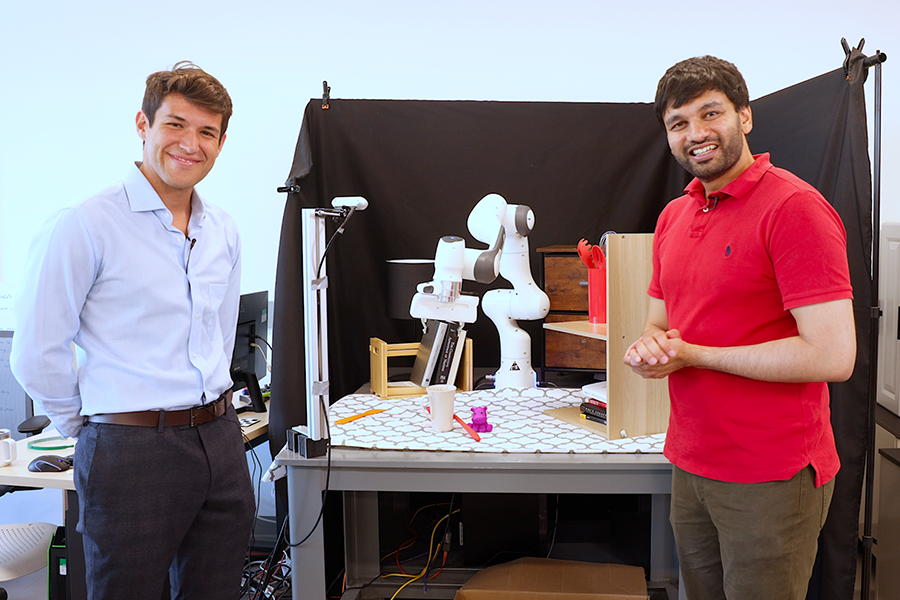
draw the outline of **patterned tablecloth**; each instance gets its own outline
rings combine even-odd
[[[382,399],[375,395],[354,394],[343,398],[331,406],[329,413],[331,444],[341,446],[367,449],[531,453],[662,453],[666,434],[609,440],[597,434],[545,414],[544,410],[580,405],[585,397],[580,389],[553,388],[519,389],[506,388],[456,393],[455,412],[463,420],[471,422],[471,407],[487,406],[487,418],[494,430],[480,434],[481,442],[474,441],[457,421],[452,432],[436,433],[431,431],[427,414],[421,406],[420,398]],[[337,420],[362,413],[371,409],[386,409],[382,412],[339,425],[334,424]]]

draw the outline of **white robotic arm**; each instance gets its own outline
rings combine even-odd
[[[432,281],[420,284],[411,304],[410,313],[412,317],[471,323],[477,319],[477,297],[460,295],[462,279],[486,283],[492,283],[499,274],[512,283],[513,289],[492,290],[484,295],[483,311],[497,326],[501,344],[501,365],[495,376],[495,387],[536,387],[535,374],[531,364],[531,337],[517,325],[516,319],[533,320],[544,318],[549,310],[549,298],[535,283],[531,274],[527,238],[534,226],[534,213],[528,206],[510,205],[498,194],[488,194],[475,206],[468,217],[467,226],[474,238],[490,246],[489,250],[466,249],[464,240],[456,236],[445,236],[439,241],[435,257],[435,273]]]
[[[420,283],[411,303],[410,315],[417,318],[470,323],[477,319],[478,297],[461,295],[461,285],[463,279],[485,283],[492,283],[499,273],[501,252],[505,236],[504,228],[497,223],[494,232],[496,239],[493,246],[488,250],[479,250],[466,248],[464,239],[457,236],[444,236],[439,240],[435,256],[435,270],[432,282]]]
[[[486,315],[494,322],[500,336],[501,348],[500,368],[495,375],[495,387],[527,388],[536,386],[536,379],[531,360],[531,339],[527,332],[518,327],[516,320],[537,320],[545,317],[549,310],[549,297],[534,283],[530,266],[528,236],[534,228],[534,212],[526,205],[508,205],[502,197],[496,194],[491,194],[482,199],[469,216],[468,226],[473,236],[482,241],[485,214],[493,214],[497,217],[507,233],[500,262],[500,275],[513,285],[513,289],[494,289],[484,295],[482,307]]]

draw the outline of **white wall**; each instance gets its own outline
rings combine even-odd
[[[102,0],[25,2],[9,0],[0,9],[0,283],[0,293],[15,287],[21,276],[21,258],[37,227],[53,210],[76,201],[120,178],[130,161],[140,159],[141,145],[133,127],[147,74],[188,58],[218,77],[230,91],[236,106],[223,154],[200,190],[239,219],[245,241],[243,291],[272,290],[284,196],[274,191],[287,178],[304,107],[310,98],[322,96],[322,81],[328,79],[334,98],[362,98],[649,102],[665,69],[682,58],[709,53],[733,61],[745,74],[753,99],[842,66],[841,37],[854,45],[864,36],[868,55],[880,48],[890,56],[884,68],[883,220],[900,221],[900,176],[896,167],[900,150],[900,78],[893,66],[900,61],[900,11],[896,3],[872,3],[870,15],[846,0],[760,0],[754,3],[592,2],[538,2],[531,0],[430,2],[426,0],[198,2],[163,0],[147,3]],[[872,96],[872,76],[866,91]]]

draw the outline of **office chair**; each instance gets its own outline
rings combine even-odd
[[[11,525],[0,525],[0,582],[12,580],[35,572],[47,566],[47,555],[49,546],[58,526],[48,523],[24,523]]]
[[[0,525],[0,582],[15,579],[27,575],[47,566],[49,546],[58,526],[47,523],[21,523],[10,525]],[[13,408],[12,414],[26,419],[18,424],[17,432],[30,436],[36,435],[50,425],[50,419],[44,415],[33,416],[33,405],[25,390],[20,387],[9,368],[9,357],[13,335],[12,331],[0,330],[0,386],[5,409]],[[24,490],[31,490],[37,488],[14,486],[0,486],[0,496],[13,492]],[[0,587],[0,600],[4,600],[7,592]],[[24,407],[24,411],[15,410]]]
[[[17,429],[19,433],[29,436],[37,435],[50,425],[51,421],[46,415],[36,415],[30,417],[18,425]],[[0,497],[8,493],[25,490],[32,490],[36,488],[18,486],[4,485],[0,485]],[[0,600],[3,600],[1,596]]]
[[[48,549],[58,526],[49,523],[40,522],[8,525],[0,525],[0,582],[9,581],[35,572],[47,566],[48,562]],[[44,415],[33,416],[18,425],[18,431],[29,436],[38,434],[50,424],[50,420]],[[35,488],[15,486],[0,486],[0,496],[16,491],[36,489]],[[0,600],[7,600],[7,592],[0,586]]]

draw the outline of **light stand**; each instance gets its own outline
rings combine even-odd
[[[878,347],[879,321],[881,314],[879,292],[880,246],[880,212],[881,160],[882,64],[888,57],[877,49],[875,55],[864,59],[864,68],[875,67],[875,76],[873,170],[873,222],[872,269],[870,274],[871,294],[873,305],[870,309],[870,326],[869,377],[865,482],[865,499],[862,543],[863,547],[860,595],[861,600],[868,600],[870,596],[872,569],[872,548],[875,541],[872,533],[875,455],[875,422],[876,416]],[[846,40],[842,39],[842,44],[848,57],[850,52]],[[865,40],[860,41],[858,49],[861,53]]]
[[[304,245],[303,262],[304,297],[304,323],[306,366],[306,403],[307,425],[293,427],[294,439],[289,438],[293,450],[307,459],[325,455],[330,441],[327,437],[327,423],[329,402],[327,308],[327,292],[328,282],[325,256],[334,238],[344,230],[344,226],[355,211],[365,209],[368,204],[364,198],[355,197],[351,198],[335,198],[332,203],[334,208],[301,209],[302,229],[301,233]],[[326,245],[325,219],[329,217],[342,220],[336,232]]]

